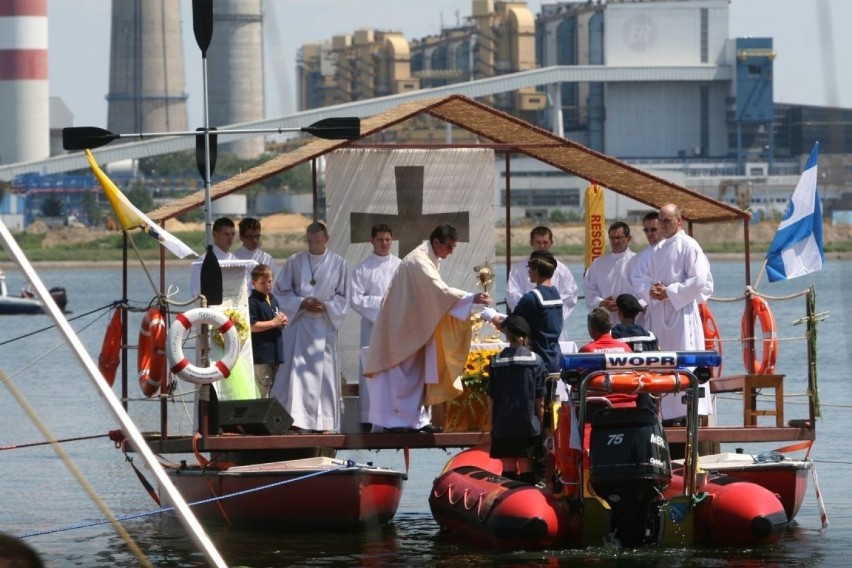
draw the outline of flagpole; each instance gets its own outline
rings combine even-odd
[[[754,291],[757,291],[757,289],[762,278],[766,271],[767,261],[764,259],[762,266],[757,278],[753,287],[752,287]]]

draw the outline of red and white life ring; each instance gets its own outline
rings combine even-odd
[[[761,296],[753,296],[749,299],[741,321],[741,327],[744,363],[746,370],[753,369],[753,374],[774,374],[778,347],[776,321],[767,303]],[[749,337],[749,306],[752,318],[751,325],[753,330],[755,321],[760,322],[763,338],[763,355],[759,361],[756,354],[750,347],[750,343],[745,339]],[[755,337],[758,335],[755,328]]]
[[[104,338],[98,360],[98,368],[109,386],[112,387],[114,383],[118,366],[120,362],[120,358],[122,343],[122,310],[118,307],[114,312],[108,325]]]
[[[718,326],[714,317],[707,304],[702,303],[697,306],[701,318],[705,343],[705,350],[715,350],[721,357],[723,354],[723,347]],[[717,367],[711,367],[711,377],[715,378],[722,375],[722,367],[721,364]]]
[[[231,370],[236,363],[240,352],[240,344],[238,331],[232,320],[223,313],[207,308],[198,308],[177,314],[174,325],[170,327],[168,334],[168,346],[167,353],[171,372],[182,379],[195,384],[206,385],[230,376]],[[191,364],[183,353],[183,344],[187,338],[193,325],[207,324],[215,327],[222,334],[224,346],[224,353],[221,359],[212,363],[209,367],[204,368]]]
[[[140,387],[145,396],[150,397],[156,394],[167,374],[167,370],[165,346],[167,333],[166,328],[166,323],[160,308],[154,306],[146,312],[141,322],[139,331],[137,368]]]

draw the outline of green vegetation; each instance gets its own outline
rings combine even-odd
[[[14,236],[18,244],[31,261],[121,261],[123,257],[122,247],[123,240],[120,232],[84,242],[74,240],[48,247],[44,246],[46,234],[35,235],[20,233]],[[160,247],[156,240],[137,230],[133,232],[133,242],[136,248],[144,259],[154,261],[159,259]],[[276,258],[283,259],[304,248],[304,237],[300,234],[291,239],[281,239],[280,246],[264,249]],[[205,231],[175,232],[174,234],[199,254],[203,253],[205,246]],[[11,260],[5,250],[0,247],[0,261],[7,261]],[[129,257],[136,258],[131,244],[129,245]],[[175,260],[174,256],[166,251],[167,260]]]

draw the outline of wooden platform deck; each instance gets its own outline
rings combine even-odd
[[[490,434],[485,432],[431,434],[419,433],[366,433],[302,435],[296,434],[255,436],[230,434],[209,436],[198,441],[197,447],[200,452],[215,452],[249,450],[273,450],[321,447],[336,449],[366,449],[371,450],[408,448],[415,449],[446,448],[461,448],[473,446],[490,441]],[[797,427],[708,427],[699,429],[699,440],[734,443],[785,442],[815,439],[815,430],[802,423]],[[152,435],[147,439],[151,448],[155,453],[192,453],[192,439],[184,437],[163,440]],[[665,428],[669,442],[680,443],[685,441],[685,427]]]

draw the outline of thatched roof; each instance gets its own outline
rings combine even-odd
[[[749,213],[643,171],[616,159],[555,135],[534,125],[461,95],[453,95],[441,98],[406,103],[361,121],[361,138],[356,140],[331,140],[315,139],[298,148],[217,184],[211,188],[211,199],[215,200],[231,193],[245,189],[267,178],[344,146],[357,146],[359,141],[399,123],[423,114],[427,114],[499,144],[516,147],[516,151],[540,160],[568,173],[600,184],[608,189],[657,209],[670,202],[679,206],[686,220],[697,223],[739,221],[751,218]],[[156,221],[167,220],[204,204],[204,194],[202,190],[154,210],[148,215]]]

